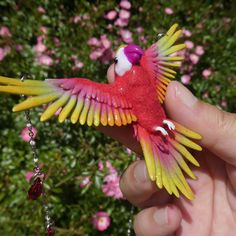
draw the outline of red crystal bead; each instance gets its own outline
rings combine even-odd
[[[53,226],[52,228],[51,226],[47,228],[47,231],[45,236],[54,236],[55,234],[55,230],[54,232]]]
[[[33,183],[28,192],[28,195],[29,199],[34,200],[36,200],[42,193],[42,182],[40,178],[39,177],[35,179]]]

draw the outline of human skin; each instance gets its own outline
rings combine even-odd
[[[200,168],[192,168],[198,180],[187,180],[195,194],[195,198],[192,202],[182,196],[178,199],[167,194],[165,190],[161,190],[149,179],[145,165],[143,160],[136,161],[129,166],[121,177],[120,187],[125,197],[134,205],[140,208],[140,212],[134,217],[134,229],[137,236],[168,236],[172,235],[183,236],[230,236],[236,235],[236,115],[222,111],[214,106],[205,103],[194,97],[190,91],[178,82],[172,81],[168,87],[165,102],[165,106],[168,116],[179,123],[201,134],[203,138],[199,143],[203,147],[203,151],[199,153],[194,153],[200,164]],[[133,136],[132,127],[99,127],[101,131],[119,141],[137,153],[141,153],[141,149],[139,144]],[[108,71],[108,79],[110,83],[114,80],[114,66],[112,65]]]

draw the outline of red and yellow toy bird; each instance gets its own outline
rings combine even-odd
[[[61,108],[58,118],[59,122],[63,122],[68,118],[74,123],[86,124],[89,126],[113,126],[132,125],[137,139],[140,142],[148,171],[150,179],[155,182],[159,188],[165,188],[169,194],[173,194],[179,198],[179,191],[183,193],[188,199],[193,199],[194,195],[183,175],[182,170],[188,174],[191,178],[195,179],[195,177],[185,161],[186,159],[196,166],[200,166],[196,160],[186,148],[187,147],[200,151],[201,147],[189,139],[201,139],[200,135],[167,118],[162,104],[164,100],[167,87],[170,79],[174,78],[176,73],[173,69],[180,66],[177,63],[185,58],[170,55],[175,52],[184,48],[184,44],[173,45],[181,34],[181,30],[176,31],[178,25],[174,24],[165,35],[145,51],[138,46],[133,44],[122,46],[117,50],[115,58],[115,81],[111,84],[103,84],[94,82],[84,78],[75,78],[49,79],[42,81],[26,80],[23,82],[18,79],[14,79],[5,77],[0,77],[0,92],[29,95],[31,96],[25,100],[12,108],[14,112],[21,111],[44,104],[49,104],[41,116],[40,120],[45,121],[52,117]]]

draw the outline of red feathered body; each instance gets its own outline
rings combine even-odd
[[[138,120],[138,124],[140,125],[148,131],[153,133],[155,126],[162,126],[162,121],[166,118],[164,110],[157,97],[156,84],[146,71],[142,66],[133,66],[130,71],[129,71],[120,77],[116,77],[115,83],[118,90],[133,106],[133,110]]]

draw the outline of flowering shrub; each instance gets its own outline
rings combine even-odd
[[[156,41],[157,34],[165,31],[176,21],[184,28],[182,41],[186,43],[187,48],[179,53],[186,58],[176,78],[187,86],[200,98],[221,108],[232,112],[236,110],[236,65],[234,53],[236,46],[235,15],[230,1],[206,1],[200,4],[196,1],[173,0],[169,1],[104,1],[100,3],[93,1],[64,1],[60,0],[46,1],[32,1],[2,0],[0,4],[1,13],[0,20],[0,75],[18,77],[23,73],[33,79],[42,80],[46,78],[65,77],[86,77],[98,82],[105,82],[107,66],[112,62],[114,53],[121,44],[134,42],[144,48]],[[39,123],[39,113],[43,110],[38,108],[31,111],[32,122],[37,132],[36,140],[39,150],[40,162],[47,173],[45,189],[49,197],[49,204],[55,223],[57,236],[75,235],[126,235],[130,213],[130,206],[123,197],[119,187],[119,176],[123,171],[135,158],[134,154],[125,152],[123,146],[92,129],[80,126],[75,126],[67,122],[60,124],[54,119],[45,123]],[[11,114],[11,107],[21,98],[0,94],[1,113],[0,118],[1,139],[0,144],[0,226],[0,235],[44,235],[44,227],[41,207],[42,201],[30,202],[26,198],[33,167],[32,154],[29,146],[27,132],[23,132],[26,125],[23,113]]]

